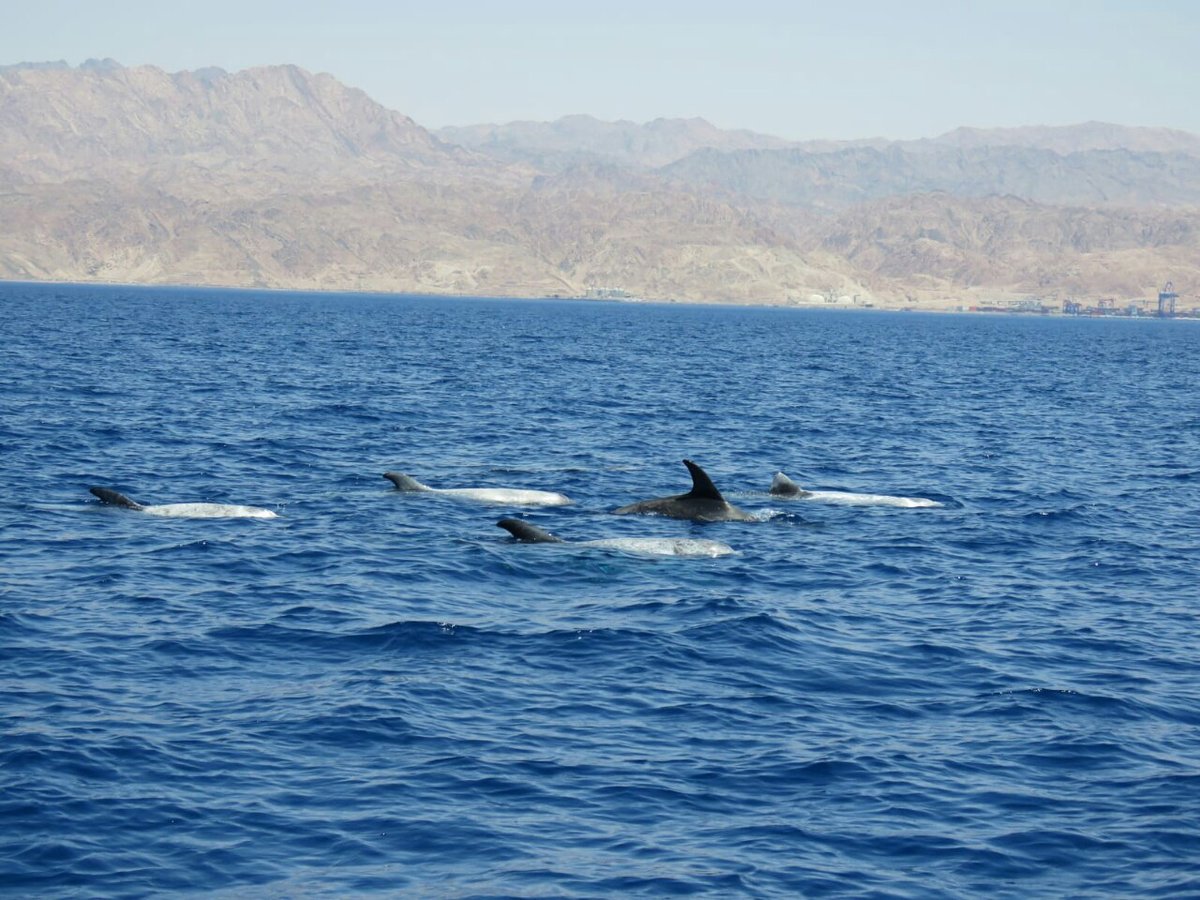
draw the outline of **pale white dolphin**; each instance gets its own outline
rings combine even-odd
[[[506,529],[518,541],[528,543],[562,543],[570,546],[619,551],[645,556],[664,557],[712,558],[726,556],[736,552],[729,545],[714,540],[647,537],[624,537],[568,542],[522,520],[513,518],[505,518],[497,521],[497,526]]]
[[[104,503],[142,512],[150,515],[164,517],[197,518],[275,518],[278,514],[268,509],[241,505],[199,502],[193,503],[175,503],[155,505],[144,505],[114,490],[93,486],[88,490]]]
[[[386,472],[382,476],[393,483],[397,490],[407,492],[426,492],[465,500],[491,504],[517,506],[557,506],[568,505],[573,501],[562,493],[536,490],[504,488],[459,488],[439,489],[430,487],[405,474],[396,472]]]
[[[925,498],[836,491],[810,491],[803,489],[782,472],[778,472],[774,475],[770,488],[770,494],[778,497],[841,505],[862,506],[883,506],[907,508],[926,508],[944,506],[941,502]]]

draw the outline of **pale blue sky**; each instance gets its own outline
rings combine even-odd
[[[1088,120],[1170,127],[1200,133],[1200,0],[1006,0],[987,2],[846,0],[825,2],[666,2],[614,0],[590,4],[514,0],[504,3],[380,0],[229,2],[7,0],[0,30],[0,64],[63,59],[75,66],[90,57],[110,57],[127,66],[150,64],[172,71],[215,65],[233,71],[253,66],[288,63],[331,74],[427,127],[523,119],[546,120],[576,112],[608,120],[701,116],[724,128],[746,128],[794,139],[934,136],[958,126],[1064,125]]]

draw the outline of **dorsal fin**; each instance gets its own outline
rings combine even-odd
[[[142,510],[143,506],[130,498],[114,490],[102,487],[94,486],[89,488],[90,492],[106,504],[115,505],[136,510]]]
[[[540,543],[563,542],[563,540],[531,524],[517,518],[504,518],[496,522],[497,526],[503,528],[519,541],[523,542]]]
[[[404,473],[396,472],[385,472],[382,477],[392,482],[397,490],[422,492],[431,490],[430,488]]]
[[[777,472],[774,476],[769,491],[770,494],[778,496],[793,496],[802,497],[809,496],[810,492],[803,489],[785,474],[782,472]]]
[[[692,490],[684,496],[691,499],[706,499],[724,502],[723,497],[710,478],[704,470],[692,461],[686,459],[682,460],[692,475],[693,483]]]

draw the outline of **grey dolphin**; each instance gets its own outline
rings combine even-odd
[[[710,558],[729,555],[735,552],[729,545],[716,541],[701,539],[686,539],[647,537],[610,538],[577,542],[569,542],[525,521],[514,518],[503,518],[496,523],[498,527],[504,528],[518,541],[525,543],[545,543],[568,544],[572,546],[621,551],[644,556],[668,556],[702,558]]]
[[[432,488],[403,473],[391,471],[383,474],[384,478],[392,482],[397,491],[430,493],[448,496],[460,499],[492,504],[526,506],[553,506],[568,505],[573,501],[561,493],[537,490],[505,488]]]
[[[906,508],[923,508],[944,506],[941,502],[925,498],[848,492],[841,491],[805,490],[782,472],[778,472],[774,475],[769,491],[771,495],[782,498],[801,499],[838,505],[855,506],[882,506]]]
[[[702,468],[686,458],[683,462],[692,475],[693,487],[688,493],[636,502],[613,510],[613,514],[650,514],[697,521],[754,521],[755,517],[727,502]]]
[[[177,503],[154,505],[144,505],[119,492],[105,487],[93,486],[88,490],[106,505],[113,505],[145,513],[152,516],[187,518],[275,518],[278,514],[268,509],[232,504],[206,503]]]

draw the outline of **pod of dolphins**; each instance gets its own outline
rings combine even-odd
[[[655,515],[698,522],[757,521],[757,517],[729,503],[701,467],[688,459],[682,460],[692,477],[692,488],[686,493],[638,501],[612,510],[615,515]],[[506,517],[495,523],[523,543],[557,543],[655,556],[716,557],[734,553],[730,546],[718,541],[698,539],[642,538],[615,538],[569,542],[520,519]],[[398,491],[429,493],[470,501],[501,505],[535,507],[568,505],[573,501],[558,492],[510,488],[432,488],[405,474],[392,471],[383,475]],[[206,503],[176,503],[145,505],[109,488],[96,486],[88,488],[102,503],[164,517],[219,518],[276,518],[276,513],[268,509],[232,504]],[[775,498],[853,505],[893,506],[910,508],[942,506],[940,502],[924,498],[828,491],[806,491],[781,472],[775,474],[769,492]]]

